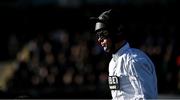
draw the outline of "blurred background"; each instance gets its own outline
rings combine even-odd
[[[88,98],[95,99],[99,98],[104,99],[111,99],[111,96],[107,81],[108,71],[108,64],[110,59],[96,43],[95,37],[91,30],[95,28],[89,22],[89,17],[95,16],[96,17],[102,12],[111,8],[120,10],[121,14],[126,16],[119,19],[123,21],[126,25],[128,37],[131,46],[141,49],[148,54],[156,66],[156,71],[157,73],[159,98],[179,98],[180,88],[180,50],[177,26],[178,17],[176,0],[1,0],[0,3],[0,78],[0,98],[70,98]]]

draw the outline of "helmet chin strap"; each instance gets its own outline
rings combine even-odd
[[[114,53],[115,49],[116,40],[114,35],[113,37],[112,33],[109,38],[111,39],[112,43],[110,50],[109,54],[110,52],[111,54]]]
[[[113,35],[115,36],[111,36],[110,38],[112,42],[112,44],[111,48],[110,53],[114,54],[115,53],[127,43],[127,41],[125,40],[117,40],[116,37],[118,36]]]

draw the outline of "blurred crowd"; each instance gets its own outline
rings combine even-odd
[[[40,92],[36,94],[37,90],[49,94],[54,91],[64,92],[73,93],[71,92],[86,91],[105,90],[107,90],[107,67],[108,62],[105,56],[101,56],[104,54],[101,49],[94,41],[94,35],[87,32],[83,33],[75,33],[69,34],[67,30],[60,29],[45,35],[43,34],[38,34],[35,38],[31,40],[23,46],[21,51],[17,55],[18,68],[13,77],[9,83],[9,91],[17,92],[17,90],[20,92],[29,92],[31,96],[41,95]],[[64,97],[62,95],[58,97]]]

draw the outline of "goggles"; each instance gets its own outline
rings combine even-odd
[[[110,33],[106,30],[102,30],[97,32],[96,33],[96,38],[99,39],[106,39],[110,37],[109,34]]]

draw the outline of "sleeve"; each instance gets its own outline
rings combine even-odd
[[[153,73],[152,67],[154,66],[150,66],[153,64],[149,64],[146,60],[147,59],[137,59],[135,60],[130,60],[127,65],[129,80],[132,87],[134,91],[134,97],[132,98],[139,99],[152,99],[152,98],[154,99],[156,94],[155,77]]]

